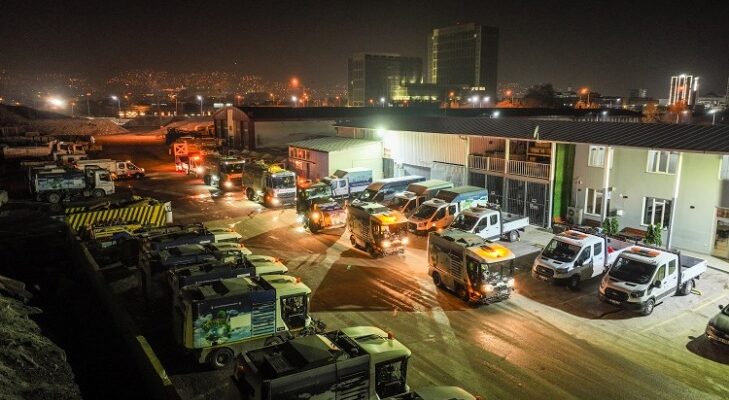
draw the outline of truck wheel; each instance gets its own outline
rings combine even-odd
[[[367,244],[366,246],[366,250],[372,258],[377,258],[378,256],[378,255],[375,249],[371,245]]]
[[[225,368],[230,365],[233,360],[235,356],[233,351],[226,347],[222,347],[214,350],[208,355],[208,363],[212,368],[217,369],[221,369]]]
[[[693,280],[690,280],[680,287],[679,294],[684,296],[690,294],[690,293],[694,286],[694,284]]]
[[[96,198],[100,198],[105,196],[106,192],[102,189],[94,189],[92,193],[92,196]]]
[[[309,229],[311,233],[315,234],[319,231],[319,227],[318,224],[309,222],[308,225]]]
[[[432,276],[433,282],[436,287],[441,287],[442,285],[442,281],[440,276],[438,272],[434,272]]]
[[[53,204],[55,204],[59,203],[61,199],[61,195],[59,193],[53,192],[47,195],[47,197],[48,201]]]
[[[580,284],[580,276],[578,275],[574,275],[568,279],[568,288],[573,291],[575,291],[579,290]]]
[[[350,238],[351,245],[355,248],[359,247],[357,245],[357,243],[354,235],[351,235]]]
[[[642,315],[647,316],[651,314],[654,308],[655,304],[655,300],[653,299],[649,299],[645,304],[645,305],[641,313]]]
[[[252,188],[247,188],[246,191],[246,195],[248,200],[251,201],[255,201],[254,196],[255,194]]]
[[[468,292],[464,286],[459,284],[456,289],[456,295],[461,299],[467,302],[470,300],[468,293]]]
[[[204,184],[210,186],[211,186],[212,182],[211,176],[209,175],[204,175],[203,180]]]
[[[139,180],[140,179],[144,176],[142,175],[144,174],[138,173],[134,175],[135,179]]]
[[[516,231],[511,231],[508,236],[509,242],[514,242],[518,241],[520,236],[518,232]]]

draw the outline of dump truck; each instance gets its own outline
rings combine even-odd
[[[474,234],[454,229],[449,229],[442,232],[430,232],[428,239],[428,273],[437,287],[445,288],[454,292],[460,298],[470,303],[483,304],[489,304],[508,299],[514,287],[514,263],[515,255],[506,247],[484,239]]]
[[[520,232],[524,232],[529,223],[529,218],[521,215],[505,212],[495,205],[489,205],[478,204],[470,208],[465,209],[456,215],[450,227],[477,234],[483,238],[493,240],[501,238],[513,242],[518,241],[521,235]]]
[[[249,200],[262,202],[267,207],[291,206],[296,206],[296,176],[294,172],[286,170],[282,164],[271,164],[261,161],[250,162],[245,164],[243,174],[243,182],[244,190]]]
[[[301,337],[271,346],[246,352],[237,362],[232,384],[226,399],[231,400],[296,400],[304,398],[321,400],[356,399],[374,400],[398,395],[409,392],[407,381],[407,366],[412,352],[392,336],[379,328],[370,326],[357,326]]]
[[[402,213],[408,217],[424,202],[433,198],[440,189],[449,189],[454,187],[453,183],[436,179],[413,183],[409,185],[405,191],[396,193],[392,200],[388,203],[388,207]]]
[[[225,190],[231,190],[235,188],[241,189],[243,186],[243,169],[245,164],[251,160],[230,156],[222,156],[218,154],[209,154],[201,156],[201,160],[195,168],[194,173],[197,177],[202,177],[205,184]]]
[[[64,200],[68,200],[79,197],[92,197],[99,198],[115,193],[114,183],[108,170],[89,167],[82,171],[74,168],[62,168],[46,169],[38,170],[33,174],[31,183],[32,193],[37,201],[46,201],[55,204]]]
[[[246,350],[284,341],[307,330],[313,324],[309,312],[309,297],[312,290],[296,278],[286,275],[267,275],[254,278],[240,277],[225,279],[183,287],[177,295],[179,299],[173,303],[173,323],[176,340],[182,347],[191,352],[200,363],[206,363],[213,368],[218,369],[229,366],[238,354]]]
[[[650,315],[657,304],[667,297],[677,295],[684,296],[690,294],[700,276],[707,270],[706,260],[663,249],[641,246],[632,246],[620,254],[602,279],[599,289],[599,297],[601,301],[615,305],[628,310],[636,311],[644,315]]]
[[[301,216],[304,227],[314,234],[324,230],[340,228],[346,226],[347,217],[347,213],[338,202],[331,198],[318,197],[307,201],[309,207],[307,211]]]
[[[373,181],[373,174],[371,169],[367,168],[348,168],[346,169],[336,170],[331,176],[322,178],[321,181],[331,187],[332,193],[332,197],[338,199],[347,199],[357,195],[368,187]]]
[[[347,207],[347,227],[350,232],[350,241],[353,247],[362,249],[375,258],[382,255],[397,254],[403,254],[408,243],[407,230],[407,221],[403,215],[396,211],[391,210],[381,204],[369,202],[355,201]]]
[[[591,234],[574,230],[568,230],[554,236],[534,261],[531,273],[534,278],[545,281],[565,282],[571,290],[577,290],[582,282],[601,275],[606,272],[622,252],[631,247],[629,243],[603,235]]]
[[[124,161],[108,159],[88,159],[84,160],[79,160],[72,163],[72,165],[82,170],[87,166],[95,166],[107,170],[111,173],[112,179],[117,180],[115,179],[133,178],[138,179],[145,176],[145,172],[144,168],[139,167],[130,161]]]
[[[456,215],[466,209],[479,204],[486,205],[488,198],[488,191],[483,188],[472,186],[461,186],[450,189],[443,189],[439,191],[434,198],[423,203],[413,212],[409,218],[408,230],[413,233],[424,235],[431,231],[444,229],[450,226]]]

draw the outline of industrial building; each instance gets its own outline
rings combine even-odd
[[[289,167],[295,171],[299,177],[315,180],[331,175],[337,170],[359,167],[371,169],[373,179],[381,179],[383,166],[382,142],[378,141],[338,137],[321,137],[289,143]]]

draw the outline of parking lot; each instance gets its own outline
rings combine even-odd
[[[579,292],[532,279],[528,268],[550,234],[530,227],[520,243],[505,243],[517,256],[516,290],[510,300],[488,306],[470,307],[450,293],[435,287],[427,273],[426,238],[412,238],[405,255],[374,259],[351,246],[344,228],[314,235],[300,227],[293,210],[267,210],[245,199],[243,193],[221,193],[202,184],[202,180],[176,174],[165,146],[152,138],[138,143],[133,135],[105,143],[105,157],[130,158],[149,171],[147,179],[122,183],[135,193],[173,202],[175,222],[204,222],[208,225],[231,227],[244,236],[246,246],[255,253],[277,256],[313,290],[311,312],[331,329],[354,325],[375,325],[391,332],[413,351],[408,380],[411,386],[457,385],[490,399],[543,398],[638,398],[720,399],[729,397],[729,351],[711,346],[702,334],[709,318],[718,312],[717,306],[729,302],[729,273],[711,267],[696,286],[700,294],[668,298],[647,318],[599,302],[597,294],[598,278],[584,283]],[[188,398],[214,398],[223,391],[230,371],[212,372],[166,364],[169,375]],[[179,363],[181,359],[163,352],[161,361]],[[153,345],[163,338],[149,338]]]

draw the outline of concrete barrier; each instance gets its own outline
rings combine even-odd
[[[142,336],[133,320],[113,291],[107,285],[98,265],[84,244],[68,228],[67,233],[67,240],[77,263],[87,277],[97,296],[102,305],[108,310],[113,323],[127,347],[128,353],[134,362],[147,387],[148,396],[142,397],[161,400],[182,400],[167,374],[163,366],[144,336]]]

